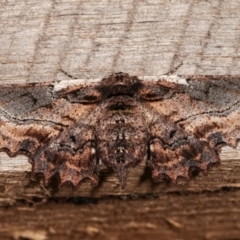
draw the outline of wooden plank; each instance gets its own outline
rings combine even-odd
[[[62,200],[56,201],[52,201],[47,204],[40,202],[33,204],[31,208],[26,204],[20,203],[16,206],[4,209],[0,211],[1,227],[0,231],[2,239],[8,240],[17,239],[51,240],[78,239],[124,239],[129,240],[146,239],[172,239],[170,240],[191,239],[222,240],[239,239],[240,203],[239,204],[240,191],[231,191],[225,188],[225,191],[205,192],[192,194],[190,193],[179,192],[157,195],[153,198],[146,197],[133,200],[105,199],[94,201],[86,199],[71,199],[70,203]],[[92,203],[88,204],[83,205],[83,203]]]
[[[5,25],[1,35],[0,76],[0,83],[12,83],[61,80],[67,81],[69,77],[66,72],[85,81],[91,81],[91,78],[101,78],[115,71],[124,71],[134,75],[154,76],[171,71],[183,74],[216,74],[239,73],[237,61],[238,38],[240,34],[238,28],[238,11],[240,4],[232,0],[230,4],[225,1],[211,1],[211,3],[199,1],[190,2],[186,1],[180,1],[161,4],[154,1],[142,2],[136,2],[122,1],[121,5],[103,0],[94,5],[87,2],[71,1],[62,1],[56,2],[44,0],[40,3],[36,0],[29,2],[21,1],[17,2],[11,1],[1,4],[0,24]],[[72,193],[72,190],[62,190],[52,193],[51,188],[47,192],[41,187],[35,187],[31,194],[35,191],[39,195],[73,196],[78,195],[99,197],[104,195],[154,192],[166,187],[152,187],[151,179],[138,185],[139,178],[144,172],[145,167],[144,162],[140,168],[133,170],[131,182],[124,191],[120,190],[118,182],[114,175],[103,169],[102,174],[103,181],[97,189],[91,190],[92,186],[83,187],[77,192]],[[17,192],[15,198],[29,190],[29,177],[25,178],[25,171],[31,171],[26,158],[11,159],[1,154],[1,163],[0,167],[3,187],[7,184],[6,179],[13,184],[7,187],[11,189],[16,187],[23,190]],[[227,159],[232,160],[234,152],[228,151],[230,155]],[[232,32],[226,36],[226,31]],[[19,178],[24,180],[19,184]],[[147,170],[147,174],[150,179],[150,174]]]
[[[132,75],[162,75],[182,64],[175,74],[239,74],[239,37],[240,5],[238,0],[229,1],[225,0],[199,1],[164,1],[160,3],[154,0],[144,1],[132,1],[124,0],[120,2],[106,0],[94,1],[54,1],[46,0],[40,1],[34,0],[28,1],[22,0],[18,1],[10,0],[0,2],[0,82],[38,82],[68,79],[59,69],[63,69],[78,78],[93,78],[106,76],[113,72],[127,72]]]
[[[105,0],[93,1],[63,0],[59,1],[41,0],[0,1],[0,83],[19,83],[65,80],[70,78],[60,70],[62,69],[78,79],[101,78],[113,72],[127,72],[132,75],[145,76],[157,76],[172,71],[176,74],[240,74],[239,28],[240,16],[240,2],[236,0],[186,1],[188,0],[162,1],[149,0],[145,1],[132,0],[113,1]],[[29,182],[30,165],[26,158],[20,157],[11,159],[0,153],[0,206],[15,206],[8,208],[1,208],[0,215],[1,223],[0,234],[3,239],[91,239],[172,239],[205,239],[210,240],[239,239],[239,202],[240,170],[239,161],[240,149],[235,150],[231,149],[224,149],[221,156],[222,164],[211,171],[208,176],[199,176],[187,183],[179,183],[175,185],[168,185],[164,183],[157,185],[152,184],[148,170],[140,180],[140,175],[144,172],[145,164],[135,169],[125,190],[121,191],[116,178],[103,169],[101,175],[102,182],[99,187],[93,190],[87,185],[74,192],[68,188],[59,189],[52,187],[47,189],[37,183]],[[135,201],[99,200],[98,204],[76,205],[52,202],[38,206],[36,202],[42,203],[46,200],[79,202],[84,201],[80,196],[100,197],[113,195],[123,198],[141,198]]]
[[[5,154],[1,153],[1,167],[0,184],[2,191],[0,198],[0,205],[5,205],[12,204],[19,199],[24,199],[27,201],[32,201],[32,199],[37,198],[45,199],[59,197],[91,197],[98,198],[106,196],[133,195],[152,195],[161,193],[176,192],[190,192],[213,191],[220,190],[224,188],[240,188],[240,145],[236,150],[229,147],[225,147],[221,155],[222,163],[220,166],[211,170],[208,176],[201,175],[188,182],[182,181],[175,184],[162,183],[156,184],[152,182],[150,169],[146,168],[145,162],[133,169],[129,175],[126,188],[123,191],[120,186],[119,181],[113,173],[103,167],[100,171],[100,181],[98,186],[94,188],[88,183],[83,183],[77,191],[73,191],[72,188],[64,187],[59,189],[55,186],[45,187],[37,182],[30,181],[30,175],[26,172],[30,172],[31,168],[26,157],[18,157],[9,162],[9,157]]]

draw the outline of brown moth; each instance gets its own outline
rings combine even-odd
[[[99,81],[73,81],[75,85],[67,86],[59,82],[18,85],[2,85],[0,89],[0,150],[5,152],[12,157],[18,154],[23,154],[27,155],[32,166],[32,174],[42,177],[47,185],[53,176],[58,176],[61,184],[68,182],[77,187],[83,179],[90,179],[95,186],[98,182],[98,165],[102,163],[111,169],[117,174],[122,188],[126,185],[127,176],[130,170],[145,159],[152,170],[152,178],[157,182],[164,178],[174,181],[180,178],[188,179],[195,172],[207,173],[211,166],[219,164],[219,153],[223,145],[237,146],[237,142],[240,138],[240,76],[162,76],[158,80],[150,77],[145,77],[141,80],[137,77],[122,73],[116,73]]]

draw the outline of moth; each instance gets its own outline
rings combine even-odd
[[[42,178],[47,186],[54,176],[58,176],[60,185],[69,183],[76,187],[80,184],[83,179],[88,179],[96,186],[98,182],[98,166],[103,164],[114,171],[119,179],[122,189],[126,184],[128,173],[142,161],[146,161],[152,172],[152,179],[157,182],[166,179],[174,182],[181,178],[187,179],[199,172],[206,174],[211,167],[220,163],[219,155],[222,146],[227,145],[236,147],[240,137],[240,76],[163,76],[158,79],[150,77],[139,78],[125,73],[115,73],[101,80],[73,81],[72,85],[65,85],[61,82],[41,83],[17,85],[1,85],[0,92],[0,150],[5,152],[12,157],[21,154],[27,155],[32,166],[32,174]]]

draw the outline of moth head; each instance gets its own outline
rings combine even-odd
[[[129,76],[131,75],[125,73],[119,72],[120,73],[115,73],[111,75],[107,78],[103,79],[103,81],[102,83],[106,93],[108,94],[108,97],[123,95],[134,96],[134,95],[141,84],[140,85],[140,81],[137,77],[133,76]]]

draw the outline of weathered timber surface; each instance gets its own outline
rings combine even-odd
[[[30,207],[24,204],[0,210],[1,228],[1,238],[6,240],[15,239],[53,240],[74,239],[124,239],[129,240],[136,239],[166,239],[177,240],[182,239],[186,240],[190,239],[215,240],[239,240],[240,218],[240,191],[226,189],[221,191],[198,193],[193,194],[180,192],[159,194],[153,198],[147,198],[131,200],[107,199],[103,199],[86,205],[78,204],[82,202],[75,199],[74,204],[66,202],[56,202],[52,201],[45,205],[44,203]]]
[[[240,74],[239,28],[240,16],[240,2],[236,0],[189,1],[185,0],[167,1],[134,1],[124,0],[119,2],[106,0],[88,1],[12,0],[0,1],[0,83],[19,83],[64,80],[69,78],[61,69],[78,78],[101,78],[113,72],[123,71],[132,75],[157,76],[175,70],[174,74]],[[74,192],[69,188],[60,189],[52,188],[46,189],[37,183],[29,182],[30,165],[25,157],[9,158],[1,152],[0,159],[0,190],[1,194],[0,233],[2,239],[103,239],[210,239],[240,239],[240,223],[239,215],[240,181],[239,150],[228,149],[223,151],[221,165],[211,171],[208,176],[199,176],[189,182],[176,185],[161,184],[157,185],[152,184],[149,171],[139,180],[139,175],[144,171],[144,165],[132,173],[126,188],[122,193],[117,179],[112,175],[102,173],[102,185],[92,190],[89,185]],[[98,204],[80,205],[71,205],[66,199],[76,203],[86,201],[78,196],[98,198],[109,195],[116,195],[122,198],[130,194],[134,197],[142,196],[144,199],[121,201],[117,200],[99,200]],[[38,206],[36,202],[43,203],[47,199],[52,202]],[[66,203],[58,203],[62,200]]]
[[[188,182],[183,181],[176,184],[162,183],[154,184],[151,178],[151,170],[147,168],[145,162],[133,169],[129,175],[126,188],[122,190],[118,179],[114,173],[105,168],[101,169],[99,178],[100,180],[98,187],[94,187],[89,183],[83,182],[77,191],[73,191],[71,187],[65,187],[58,189],[57,186],[44,187],[43,184],[36,182],[30,180],[30,175],[31,167],[26,157],[19,157],[7,165],[8,158],[5,154],[1,153],[2,160],[1,163],[6,168],[1,170],[0,181],[0,188],[1,192],[0,199],[0,205],[11,205],[20,200],[31,202],[37,198],[42,199],[46,199],[66,197],[84,197],[99,198],[109,196],[124,196],[128,195],[133,196],[139,196],[148,195],[152,196],[155,194],[174,192],[185,193],[187,192],[194,193],[205,191],[218,191],[225,188],[232,188],[236,189],[240,188],[240,146],[235,150],[229,147],[225,147],[221,155],[222,162],[220,166],[212,169],[207,176],[200,175]]]
[[[93,78],[106,76],[113,72],[123,71],[133,75],[150,75],[154,76],[167,73],[182,64],[175,74],[239,74],[239,58],[240,54],[239,47],[239,40],[240,4],[238,0],[189,1],[185,0],[166,1],[140,1],[136,0],[132,1],[124,0],[119,2],[106,0],[95,1],[63,0],[59,1],[43,0],[19,1],[9,0],[0,2],[0,81],[23,82],[29,82],[61,80],[68,78],[59,70],[62,69],[79,78],[93,77]]]

